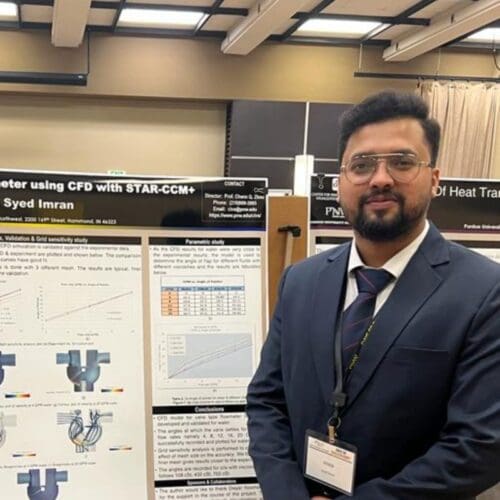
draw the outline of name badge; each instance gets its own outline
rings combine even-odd
[[[331,445],[327,436],[310,430],[306,431],[305,456],[305,469],[304,476],[310,479],[349,496],[353,496],[357,449],[353,445],[337,440]]]

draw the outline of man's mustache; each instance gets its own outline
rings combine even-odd
[[[377,189],[372,191],[361,196],[359,202],[359,206],[372,202],[391,201],[395,201],[401,205],[405,202],[403,196],[398,193],[391,190],[381,190]]]

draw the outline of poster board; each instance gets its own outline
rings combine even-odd
[[[437,197],[432,200],[428,216],[446,238],[460,243],[500,263],[500,180],[488,179],[467,179],[445,178],[440,180]],[[349,223],[344,217],[343,211],[338,201],[338,175],[318,175],[311,176],[310,237],[310,253],[314,254],[350,240],[352,236],[352,230]]]
[[[247,385],[256,366],[266,322],[266,180],[256,179],[214,179],[107,176],[11,171],[0,171],[0,448],[0,481],[3,495],[10,500],[32,498],[41,487],[51,498],[107,500],[112,497],[141,499],[208,498],[262,498],[248,454],[244,400]]]

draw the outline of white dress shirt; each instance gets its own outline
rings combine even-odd
[[[384,269],[394,276],[394,279],[377,295],[374,314],[376,314],[388,298],[402,273],[424,239],[429,229],[429,224],[426,219],[424,229],[411,243],[401,250],[385,263],[380,269]],[[348,265],[348,275],[344,305],[344,311],[353,302],[358,294],[358,290],[354,272],[354,269],[361,267],[366,268],[371,268],[365,265],[360,256],[357,249],[355,240],[352,241]]]

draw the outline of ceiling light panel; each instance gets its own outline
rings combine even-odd
[[[18,19],[17,6],[15,3],[9,2],[0,2],[0,21],[14,21]]]
[[[500,43],[500,28],[485,28],[477,32],[462,40],[464,42],[472,42],[476,43],[481,42],[491,42]]]
[[[414,58],[480,29],[500,17],[500,2],[496,0],[483,0],[475,2],[468,2],[464,8],[460,2],[457,9],[452,11],[447,11],[432,18],[430,25],[417,31],[409,33],[401,38],[393,39],[391,46],[385,49],[383,53],[383,60],[393,62],[408,61]]]
[[[284,23],[288,20],[307,3],[307,0],[267,0],[269,1],[256,2],[249,12],[245,19],[228,32],[221,45],[222,52],[226,54],[241,55],[246,55],[268,38],[276,30],[281,30]]]
[[[311,18],[299,27],[294,36],[328,36],[357,39],[377,28],[380,27],[380,23],[374,22],[339,20]]]
[[[118,23],[118,27],[151,28],[178,29],[187,29],[196,27],[207,16],[204,13],[195,11],[188,11],[161,9],[143,9],[125,8],[122,12]]]

